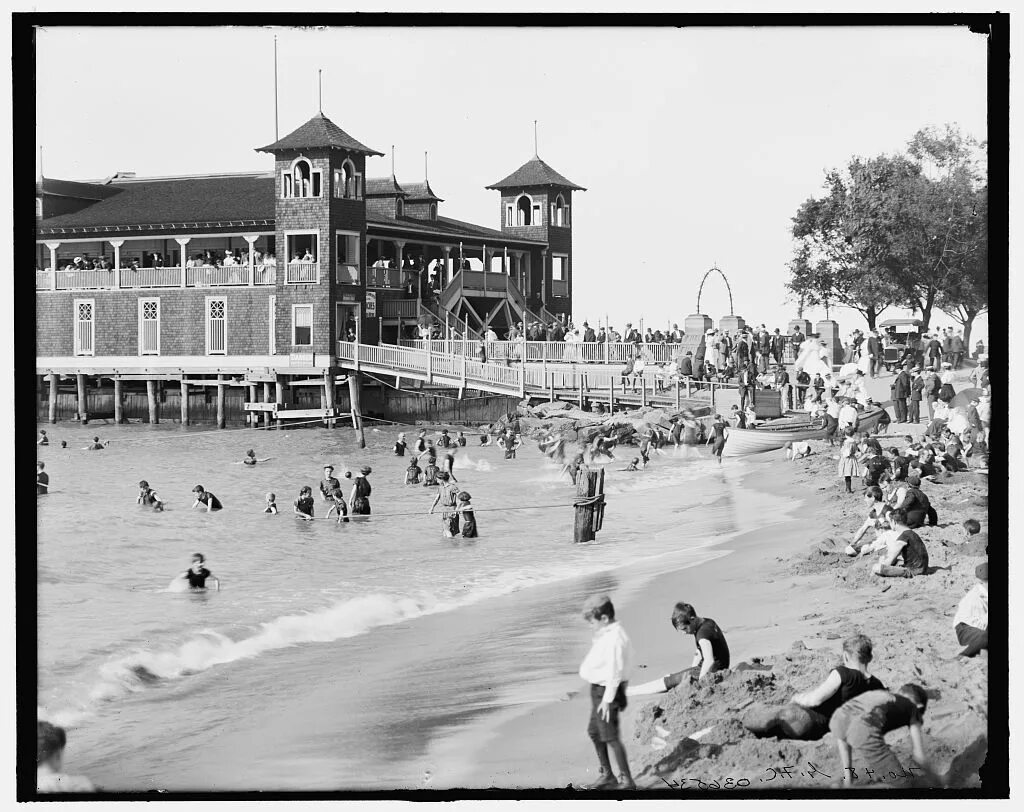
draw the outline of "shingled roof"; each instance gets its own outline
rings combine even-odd
[[[423,182],[409,183],[404,183],[403,188],[407,194],[408,201],[434,201],[443,202],[443,200],[436,195],[430,187],[428,181]]]
[[[48,178],[44,177],[37,181],[37,194],[53,195],[86,200],[101,200],[116,195],[121,191],[121,187],[109,184],[72,181]]]
[[[586,191],[586,189],[573,183],[552,168],[536,155],[514,172],[502,180],[484,188],[500,190],[514,188],[542,186],[558,186],[567,187],[573,190]]]
[[[365,197],[386,196],[406,196],[407,192],[397,181],[392,175],[386,177],[366,178],[365,183]]]
[[[154,179],[115,183],[120,193],[75,212],[45,219],[39,225],[39,234],[65,233],[73,229],[113,230],[144,226],[170,226],[174,224],[221,223],[248,221],[275,221],[274,174],[261,173],[202,177]]]
[[[272,144],[255,149],[256,151],[267,152],[320,148],[329,148],[346,150],[352,152],[380,156],[384,154],[362,144],[350,136],[320,112],[297,129]]]
[[[404,216],[400,219],[377,213],[367,213],[368,230],[372,231],[373,227],[405,230],[470,241],[480,241],[497,246],[505,244],[512,245],[526,244],[533,245],[547,245],[545,240],[531,240],[513,236],[504,232],[451,218],[439,216],[432,220]]]

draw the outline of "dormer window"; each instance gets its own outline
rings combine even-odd
[[[282,173],[282,198],[301,198],[320,197],[322,193],[322,171],[314,169],[308,159],[298,158],[292,165],[291,170]]]
[[[560,193],[551,207],[551,224],[557,226],[569,226],[569,206],[565,204],[563,196]]]
[[[524,194],[519,197],[516,203],[516,220],[515,225],[520,226],[529,226],[533,224],[534,220],[534,213],[535,209],[539,209],[539,206],[534,207],[530,198]]]
[[[430,220],[437,220],[437,207],[436,203],[431,203],[428,210],[428,216]]]
[[[396,217],[404,217],[404,203],[401,198],[397,198],[395,212],[396,210]]]
[[[356,172],[354,165],[351,160],[346,159],[343,163],[341,168],[334,171],[334,196],[338,198],[355,199],[361,199],[363,194],[362,183],[362,176]]]

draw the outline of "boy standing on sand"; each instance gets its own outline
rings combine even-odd
[[[597,781],[582,788],[587,789],[611,789],[630,790],[636,788],[629,769],[623,744],[620,738],[618,715],[627,705],[626,688],[632,665],[633,653],[629,637],[615,618],[614,606],[607,595],[599,595],[589,599],[583,607],[583,616],[594,631],[593,643],[579,670],[579,675],[590,684],[592,708],[587,732],[593,743],[600,763],[600,773]],[[614,753],[621,775],[616,780],[609,758],[609,749]]]

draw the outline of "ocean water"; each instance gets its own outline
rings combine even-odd
[[[46,427],[54,444],[37,450],[50,476],[51,494],[38,498],[38,703],[40,716],[69,727],[66,767],[108,790],[312,790],[429,786],[432,745],[530,703],[557,701],[577,684],[576,667],[585,647],[577,620],[582,599],[596,590],[625,596],[659,573],[690,567],[722,553],[716,546],[742,532],[784,518],[794,506],[738,484],[748,462],[733,460],[720,467],[702,448],[666,450],[642,473],[622,473],[632,448],[607,465],[605,527],[592,545],[572,544],[573,489],[555,466],[528,442],[511,462],[496,448],[462,448],[456,456],[455,476],[472,494],[481,537],[471,540],[442,538],[440,516],[427,516],[436,489],[402,485],[407,461],[389,453],[399,427],[367,432],[367,449],[356,449],[351,430],[314,428],[273,431],[102,425]],[[337,525],[317,495],[317,522],[301,522],[290,510],[302,484],[315,488],[328,461],[338,475],[372,464],[372,517]],[[170,588],[196,551],[222,583],[221,592],[181,592]],[[189,509],[197,482],[219,496],[226,509],[212,514]],[[167,505],[161,514],[135,505],[138,480],[147,479]],[[249,447],[270,460],[252,468],[238,464]],[[114,442],[102,452],[81,450],[95,433]],[[266,492],[276,493],[281,515],[262,513]],[[450,753],[446,757],[470,761],[473,753]]]

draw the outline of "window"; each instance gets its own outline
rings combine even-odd
[[[314,263],[318,262],[318,232],[313,232],[286,233],[286,251],[288,262],[310,262]]]
[[[437,207],[436,203],[431,203],[428,210],[428,215],[430,220],[437,220]]]
[[[341,168],[334,171],[334,196],[339,198],[356,199],[362,199],[362,176],[356,173],[354,165],[351,160],[346,159],[343,163]]]
[[[160,355],[160,299],[139,299],[139,355]]]
[[[516,205],[517,209],[517,216],[516,225],[521,226],[528,226],[532,224],[533,213],[534,209],[531,205],[532,202],[527,195],[523,195],[518,198]]]
[[[322,171],[313,169],[308,159],[298,158],[292,165],[291,170],[282,173],[282,196],[286,198],[299,198],[320,197],[322,193]]]
[[[564,256],[552,255],[552,277],[553,281],[566,281],[566,273],[567,257]]]
[[[82,356],[94,356],[95,312],[95,301],[91,300],[74,300],[75,323],[74,340],[74,354]]]
[[[552,225],[561,226],[568,226],[568,207],[565,203],[563,197],[560,193],[551,207],[551,221]]]
[[[534,203],[533,206],[532,224],[537,225],[541,225],[541,205],[538,203]]]
[[[206,355],[226,355],[226,298],[206,297]]]
[[[358,285],[360,281],[360,234],[352,232],[336,232],[337,257],[336,270],[336,283],[341,284]]]
[[[505,224],[508,228],[514,224],[514,209],[512,205],[506,205],[506,213]]]
[[[396,217],[404,217],[404,201],[400,198],[396,198]]]
[[[292,310],[292,320],[293,324],[292,339],[293,346],[298,347],[312,347],[312,331],[313,305],[293,305]]]

